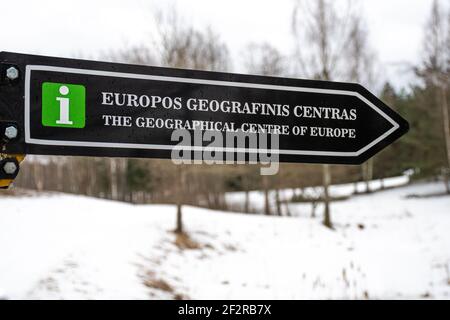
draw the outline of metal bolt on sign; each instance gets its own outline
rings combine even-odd
[[[13,139],[17,138],[18,132],[17,128],[13,126],[7,126],[5,130],[5,137],[7,137],[9,139]]]
[[[13,162],[6,162],[3,167],[5,173],[8,174],[12,175],[13,174],[17,171],[17,165]]]
[[[17,68],[15,67],[9,67],[6,71],[6,77],[10,80],[16,80],[19,76],[19,72]]]

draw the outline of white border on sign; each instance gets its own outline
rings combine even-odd
[[[255,153],[264,152],[268,152],[289,155],[333,156],[348,157],[355,157],[360,155],[382,140],[386,138],[399,128],[399,124],[381,110],[367,99],[358,93],[353,91],[285,86],[264,84],[225,81],[163,76],[127,73],[107,71],[70,68],[62,67],[38,65],[27,65],[25,79],[25,142],[29,144],[86,147],[104,147],[163,150],[171,150],[175,147],[189,151],[211,151]],[[355,96],[373,109],[394,126],[393,127],[364,147],[357,151],[353,152],[322,151],[304,150],[270,150],[238,148],[222,148],[214,147],[169,145],[102,142],[68,141],[40,139],[31,138],[30,125],[30,84],[32,71],[45,71],[81,74],[109,77],[115,77],[146,80],[163,81],[183,83],[214,85],[220,86],[239,87],[297,92],[320,93]]]

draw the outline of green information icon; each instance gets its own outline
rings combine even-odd
[[[81,85],[58,83],[48,82],[44,82],[42,86],[42,124],[45,126],[56,127],[79,128],[85,128],[85,87]]]

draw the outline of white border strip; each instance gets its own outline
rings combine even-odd
[[[39,65],[27,65],[25,79],[25,142],[31,144],[63,146],[92,147],[108,147],[123,148],[144,149],[171,150],[176,147],[180,149],[192,151],[244,152],[249,153],[268,152],[289,155],[341,156],[344,157],[353,157],[358,156],[369,149],[376,144],[387,137],[399,128],[399,124],[363,96],[356,92],[344,90],[323,89],[275,85],[225,81],[162,76],[103,71]],[[304,150],[270,150],[238,148],[223,148],[196,146],[162,145],[156,144],[145,144],[100,142],[68,141],[39,139],[31,138],[30,125],[30,84],[32,71],[44,71],[59,72],[92,75],[108,77],[116,77],[145,80],[164,81],[183,83],[203,84],[233,87],[241,87],[261,89],[301,92],[333,94],[353,96],[358,98],[373,109],[394,126],[382,135],[364,147],[355,152],[320,151]]]

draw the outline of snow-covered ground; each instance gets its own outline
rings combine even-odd
[[[176,237],[170,230],[174,228],[175,207],[166,205],[134,205],[65,194],[47,194],[31,197],[0,197],[0,295],[13,299],[32,298],[131,299],[168,298],[254,299],[351,298],[450,298],[450,196],[405,199],[405,195],[430,193],[443,191],[442,184],[424,183],[383,191],[370,195],[361,195],[333,203],[331,207],[336,229],[332,231],[320,225],[320,218],[310,219],[310,204],[291,204],[291,210],[297,217],[270,217],[219,212],[190,207],[185,208],[185,225],[194,243],[178,238],[180,246],[175,244]],[[195,249],[182,249],[183,243]]]

